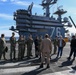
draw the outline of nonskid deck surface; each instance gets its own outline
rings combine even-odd
[[[22,61],[18,61],[17,59],[14,61],[10,61],[9,59],[9,55],[10,49],[9,52],[5,55],[7,55],[8,60],[2,60],[4,59],[0,60],[0,75],[76,75],[76,70],[73,70],[72,67],[76,65],[76,60],[73,61],[72,58],[69,62],[67,59],[68,56],[70,51],[69,47],[69,43],[68,42],[64,49],[63,55],[60,59],[56,59],[56,55],[52,55],[51,58],[50,64],[50,68],[47,69],[46,66],[45,62],[44,64],[44,68],[39,68],[40,63],[40,59],[39,58],[35,58],[33,53],[33,57],[30,58],[32,59],[28,59],[25,57]],[[33,51],[32,54],[34,51],[34,45],[33,47]],[[9,47],[9,44],[8,45]],[[26,53],[25,54],[26,56]]]

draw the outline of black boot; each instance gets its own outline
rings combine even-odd
[[[4,60],[7,60],[5,57]]]
[[[50,67],[48,63],[46,68],[50,68]]]
[[[36,55],[34,56],[38,57],[38,55]]]
[[[42,62],[39,68],[43,68],[43,64]]]
[[[66,58],[69,60],[72,58],[70,57]]]
[[[75,60],[75,57],[73,57],[73,60]]]
[[[75,70],[76,70],[76,66],[74,67],[71,68]]]

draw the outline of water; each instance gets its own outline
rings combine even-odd
[[[10,39],[10,37],[5,37],[5,40],[9,41]],[[15,37],[16,39],[17,41],[19,37]]]

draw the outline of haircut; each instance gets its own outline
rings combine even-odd
[[[13,33],[12,31],[12,35],[15,35],[14,31]]]
[[[50,36],[47,34],[45,34],[45,38],[48,38]]]
[[[4,37],[4,34],[1,34],[1,37]]]

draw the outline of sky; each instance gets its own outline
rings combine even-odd
[[[16,24],[16,23],[13,19],[13,14],[16,10],[21,9],[26,9],[27,10],[29,5],[33,2],[34,4],[32,11],[33,14],[37,13],[39,15],[43,15],[44,10],[43,12],[41,5],[40,7],[39,3],[40,5],[42,0],[0,0],[0,36],[2,33],[6,35],[4,36],[11,36],[12,31],[10,30],[9,30],[11,26],[14,26],[15,28]],[[75,23],[76,25],[76,0],[58,0],[56,4],[51,7],[50,8],[50,14],[51,12],[50,16],[51,15],[56,11],[59,6],[68,12],[62,16],[65,17],[71,16],[73,20]],[[74,26],[70,28],[67,27],[66,29],[69,29],[70,34],[71,33],[75,33],[76,31],[76,29],[74,27]],[[18,36],[17,32],[16,35],[17,36]],[[69,19],[68,19],[69,21],[71,20]]]

